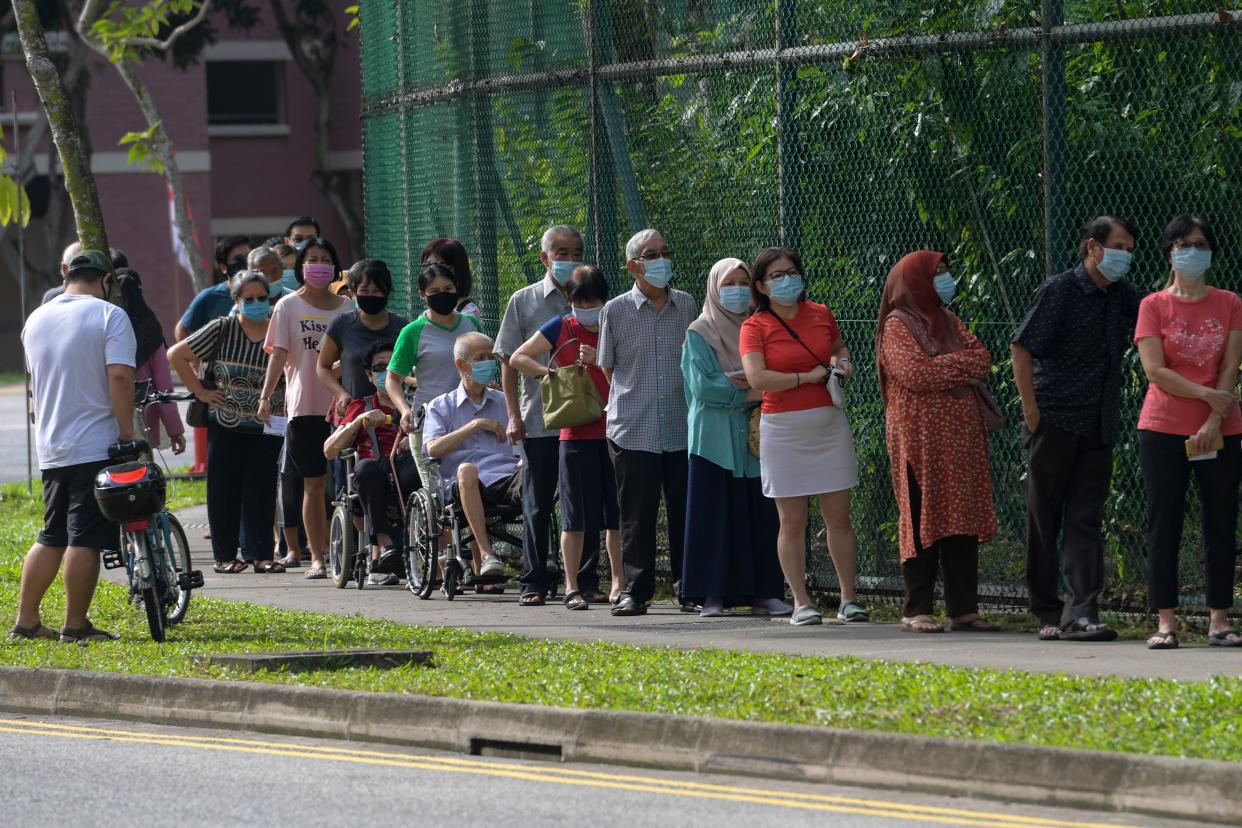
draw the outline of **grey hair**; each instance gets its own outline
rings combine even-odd
[[[626,245],[625,251],[627,260],[636,260],[642,247],[642,246],[656,236],[661,235],[656,229],[648,228],[635,233],[629,240]]]
[[[549,228],[545,231],[541,239],[541,251],[545,253],[551,253],[554,239],[558,236],[569,236],[577,239],[580,243],[584,243],[583,235],[580,230],[572,226],[564,224],[560,224]]]
[[[455,360],[468,361],[471,349],[475,344],[482,343],[486,343],[490,351],[493,344],[491,339],[484,334],[477,332],[472,332],[463,335],[455,340],[453,348],[453,355]]]
[[[254,270],[242,270],[235,274],[229,281],[229,289],[230,297],[235,301],[239,298],[245,286],[252,283],[257,283],[262,285],[266,293],[270,295],[270,288],[266,276],[261,272]]]
[[[281,264],[280,258],[273,248],[266,246],[261,246],[254,249],[248,254],[247,261],[248,268],[253,269],[257,269],[258,265],[270,258]]]
[[[67,265],[78,255],[82,252],[83,248],[80,242],[75,240],[66,246],[62,254],[61,264]]]

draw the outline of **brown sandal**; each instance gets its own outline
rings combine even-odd
[[[54,630],[45,626],[41,623],[38,623],[31,627],[23,627],[19,625],[14,625],[9,632],[9,641],[30,640],[55,640],[59,638],[59,634]]]
[[[278,561],[255,561],[253,564],[254,572],[261,574],[270,573],[277,574],[286,572],[285,566]]]
[[[213,571],[219,574],[236,574],[244,571],[247,567],[247,562],[235,559],[231,561],[216,562],[213,567]]]
[[[978,614],[974,614],[973,617],[967,616],[963,619],[950,619],[950,631],[981,632],[997,632],[1001,629],[999,625],[984,618]]]
[[[904,632],[919,633],[944,633],[945,629],[943,625],[938,624],[928,616],[923,615],[901,619],[901,630]]]

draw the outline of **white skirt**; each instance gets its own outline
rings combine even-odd
[[[841,408],[834,405],[799,411],[763,414],[760,423],[760,457],[762,492],[769,498],[811,496],[855,488],[858,482],[858,467],[854,443],[847,416]]]

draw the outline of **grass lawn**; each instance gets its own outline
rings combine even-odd
[[[434,665],[391,670],[353,669],[331,672],[251,674],[246,679],[280,683],[497,701],[695,715],[1044,745],[1242,761],[1242,729],[1236,726],[1242,703],[1242,678],[1218,678],[1199,684],[1160,680],[1082,678],[842,658],[823,658],[721,651],[681,651],[618,644],[550,641],[456,629],[428,629],[360,618],[289,611],[195,596],[186,622],[172,629],[165,645],[150,642],[141,612],[127,605],[124,589],[102,582],[92,615],[99,624],[122,634],[123,640],[76,647],[47,642],[0,643],[0,664],[211,678],[241,678],[227,670],[193,668],[190,661],[194,653],[353,647],[408,647],[434,650]],[[0,606],[10,624],[17,598],[20,557],[40,526],[40,495],[31,501],[23,486],[0,486]],[[46,603],[45,622],[55,625],[63,619],[62,591],[55,585]],[[186,501],[193,491],[183,484],[178,500]]]

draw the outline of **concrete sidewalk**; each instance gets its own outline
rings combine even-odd
[[[463,595],[448,603],[439,593],[424,602],[402,587],[335,590],[330,581],[305,581],[302,569],[279,575],[259,575],[249,571],[233,576],[212,573],[209,543],[202,538],[206,530],[206,508],[201,506],[181,511],[196,566],[204,571],[207,596],[248,601],[294,610],[356,615],[414,625],[464,627],[481,631],[511,633],[532,637],[667,646],[681,649],[713,648],[819,656],[841,656],[1070,674],[1203,680],[1215,674],[1242,675],[1242,651],[1191,645],[1171,652],[1149,652],[1142,641],[1120,641],[1104,645],[1038,641],[1033,634],[948,633],[940,636],[902,633],[896,624],[828,625],[795,629],[784,619],[768,619],[739,615],[706,620],[670,605],[655,605],[647,616],[624,619],[611,617],[605,604],[586,611],[568,611],[557,601],[542,607],[519,607],[515,589],[502,596]]]

